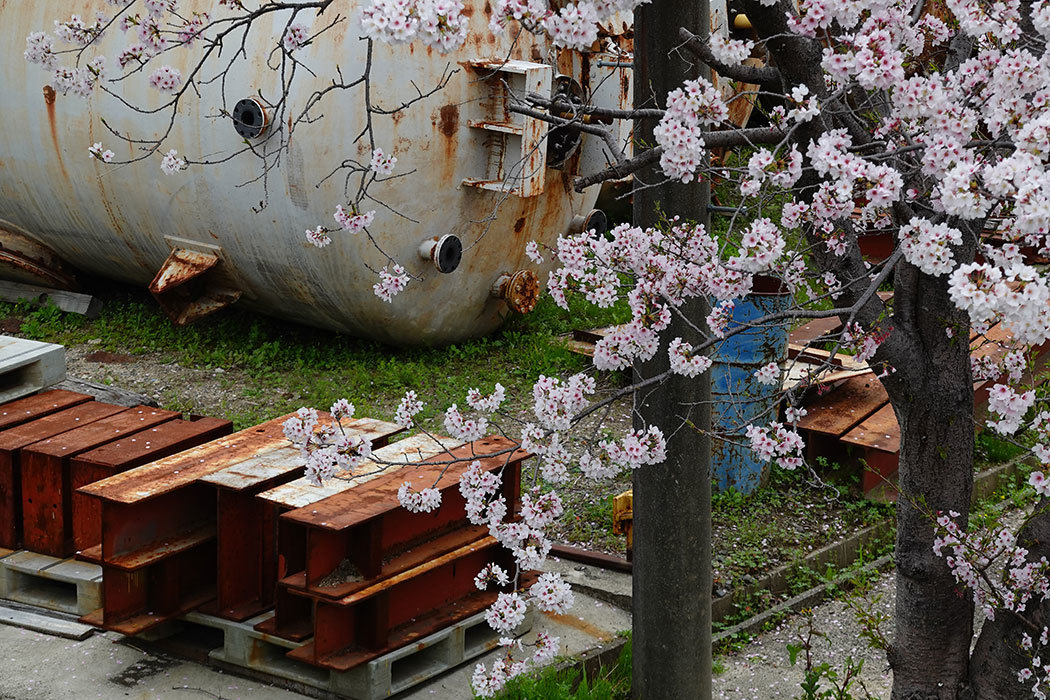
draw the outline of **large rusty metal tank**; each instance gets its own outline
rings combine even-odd
[[[370,230],[376,241],[339,231],[329,247],[317,250],[302,233],[322,223],[334,227],[334,206],[345,202],[342,177],[323,179],[347,157],[368,164],[368,138],[356,140],[367,120],[362,89],[331,91],[316,112],[323,119],[297,126],[278,166],[260,183],[260,161],[248,153],[218,165],[196,166],[170,176],[161,173],[159,154],[139,163],[115,166],[89,156],[87,148],[99,140],[125,160],[141,153],[106,130],[148,137],[166,129],[167,116],[135,114],[99,91],[90,99],[54,94],[50,73],[23,60],[24,38],[33,31],[51,30],[54,20],[114,11],[104,0],[0,0],[0,222],[2,251],[30,249],[6,268],[46,267],[54,285],[68,273],[39,261],[50,254],[86,272],[150,287],[172,317],[183,323],[235,301],[264,313],[397,344],[443,344],[493,331],[515,305],[524,311],[545,271],[533,267],[523,252],[529,240],[548,242],[580,225],[592,209],[597,191],[573,192],[573,176],[601,168],[607,161],[600,138],[584,135],[578,147],[563,142],[552,156],[546,123],[508,111],[513,92],[564,93],[605,106],[624,107],[631,101],[630,71],[612,47],[629,31],[626,24],[608,27],[599,52],[554,51],[540,36],[495,37],[487,30],[491,8],[485,0],[467,0],[471,36],[462,48],[446,55],[420,44],[374,45],[370,88],[372,105],[389,110],[436,87],[444,71],[455,71],[444,88],[395,114],[374,114],[376,146],[397,156],[397,177],[368,190],[381,202]],[[246,145],[229,115],[244,98],[273,99],[280,90],[280,74],[266,67],[288,18],[282,15],[265,20],[248,35],[246,60],[236,62],[225,82],[199,86],[200,98],[185,101],[165,146],[195,159],[222,160]],[[347,81],[361,74],[369,43],[360,39],[358,0],[336,3],[314,29],[338,13],[347,18],[295,55],[317,75],[300,69],[289,96],[296,116],[312,93],[332,83],[338,65]],[[389,262],[384,253],[404,266],[415,279],[389,304],[372,294],[377,271]],[[166,97],[148,87],[148,73],[112,85],[121,98],[152,109]],[[162,59],[188,75],[199,49],[168,52]],[[127,40],[116,30],[98,48],[112,66]],[[181,0],[181,14],[216,9],[214,0]],[[457,266],[455,239],[463,244]]]

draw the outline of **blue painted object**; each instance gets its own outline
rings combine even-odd
[[[711,374],[713,443],[711,467],[713,488],[718,492],[733,488],[745,494],[751,493],[767,480],[769,465],[752,452],[746,433],[747,426],[752,423],[767,424],[776,418],[776,406],[781,387],[779,382],[771,386],[759,383],[753,375],[759,368],[771,362],[781,362],[786,356],[788,332],[785,321],[744,330],[715,345]],[[767,315],[788,309],[793,297],[778,278],[756,277],[752,293],[742,299],[737,300],[727,332]]]

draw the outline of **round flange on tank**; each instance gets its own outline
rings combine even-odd
[[[262,136],[267,130],[269,122],[265,108],[256,98],[245,98],[237,102],[232,113],[235,131],[241,136],[247,139],[253,139]]]

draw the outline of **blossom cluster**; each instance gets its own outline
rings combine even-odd
[[[393,297],[403,291],[407,285],[409,279],[403,267],[396,263],[391,265],[383,267],[379,273],[379,281],[373,285],[373,292],[380,299],[388,303],[392,302]]]
[[[804,447],[804,442],[797,431],[783,424],[773,421],[766,426],[754,425],[748,425],[745,433],[750,442],[751,448],[759,457],[766,461],[775,460],[780,467],[789,470],[795,470],[803,464],[802,451]]]
[[[367,37],[391,43],[403,43],[417,39],[444,52],[455,49],[462,45],[467,35],[468,21],[463,12],[463,4],[458,0],[372,0],[371,4],[362,9],[360,23]]]
[[[289,26],[284,33],[282,40],[282,44],[285,50],[290,53],[297,50],[306,44],[309,38],[309,29],[303,24],[297,23]]]
[[[1031,390],[1023,392],[1018,392],[1011,387],[1003,384],[995,384],[989,392],[988,403],[989,411],[998,415],[1001,419],[997,421],[988,421],[988,425],[998,433],[1007,435],[1017,432],[1026,413],[1035,401],[1035,392]]]
[[[344,471],[351,471],[371,456],[371,442],[357,433],[344,427],[343,421],[352,418],[355,407],[343,398],[332,404],[329,412],[333,421],[321,427],[318,413],[315,409],[303,408],[283,423],[283,431],[286,438],[300,450],[306,464],[306,476],[312,483],[319,485]]]
[[[397,162],[397,158],[392,155],[386,155],[382,149],[376,148],[372,154],[370,162],[370,170],[374,173],[380,176],[388,176],[392,173]]]
[[[665,113],[654,130],[654,136],[662,149],[660,164],[665,174],[684,183],[691,182],[705,157],[705,147],[702,126],[717,126],[728,119],[729,111],[719,91],[705,78],[685,82],[681,88],[677,88],[668,95]]]
[[[987,619],[994,619],[998,608],[1020,614],[1024,612],[1030,603],[1044,600],[1050,592],[1050,565],[1045,556],[1035,560],[1026,548],[1019,545],[1014,534],[1005,529],[991,528],[970,532],[960,522],[961,518],[959,512],[937,513],[934,546],[934,554],[944,558],[955,579],[971,590],[977,610]],[[1005,567],[1001,576],[991,576],[986,574],[997,561]],[[1040,472],[1033,472],[1033,481],[1044,481],[1034,476]]]

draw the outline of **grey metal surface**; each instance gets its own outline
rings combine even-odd
[[[444,55],[418,45],[374,45],[372,101],[389,109],[417,95],[409,79],[425,91],[436,85],[446,65],[458,70],[445,88],[396,115],[374,115],[378,146],[398,157],[397,172],[415,174],[376,185],[370,192],[409,218],[400,217],[380,205],[371,231],[381,248],[419,278],[390,305],[373,296],[374,272],[388,262],[363,235],[337,234],[331,246],[320,251],[304,240],[304,229],[333,224],[334,206],[345,202],[340,177],[319,182],[347,156],[368,163],[367,139],[353,143],[366,119],[360,93],[334,90],[318,111],[325,118],[297,129],[280,167],[269,176],[267,208],[253,214],[264,196],[261,185],[237,186],[259,176],[259,161],[249,154],[220,165],[192,168],[168,177],[161,172],[159,155],[135,164],[115,167],[88,156],[87,147],[99,140],[125,160],[140,154],[108,133],[99,118],[120,132],[151,136],[167,119],[131,113],[101,93],[87,100],[43,90],[51,75],[23,59],[24,37],[74,13],[90,18],[96,9],[112,10],[103,0],[0,0],[0,26],[7,40],[0,47],[0,215],[83,270],[141,285],[149,284],[175,246],[207,252],[219,249],[224,274],[242,293],[240,302],[263,312],[396,343],[444,343],[492,331],[507,313],[506,303],[489,295],[497,277],[530,266],[523,248],[532,239],[549,242],[566,232],[572,217],[590,209],[598,192],[574,193],[570,182],[579,160],[572,157],[563,170],[545,169],[541,192],[527,197],[462,185],[464,180],[483,178],[492,157],[491,131],[468,124],[494,88],[470,69],[470,64],[508,57],[529,63],[549,54],[545,40],[523,33],[508,53],[510,37],[494,38],[487,28],[486,2],[468,2],[472,35],[460,50]],[[234,65],[223,95],[218,83],[200,87],[201,99],[186,102],[166,147],[193,158],[221,159],[244,145],[229,119],[208,119],[258,91],[273,94],[280,76],[265,67],[266,57],[278,40],[283,17],[249,35],[246,60]],[[347,19],[297,55],[318,73],[316,80],[302,71],[289,98],[299,111],[313,91],[330,83],[337,62],[348,77],[364,63],[367,43],[359,40],[358,2],[339,8]],[[423,239],[452,233],[464,242],[463,262],[454,273],[442,274],[417,254]],[[114,86],[119,95],[134,103],[156,108],[161,98],[140,74]],[[578,71],[573,77],[587,86],[590,62],[565,51],[553,72]],[[164,58],[187,75],[196,51],[171,51]],[[124,36],[118,30],[98,47],[111,58],[123,48]],[[182,14],[215,9],[212,0],[188,0],[179,5]]]

